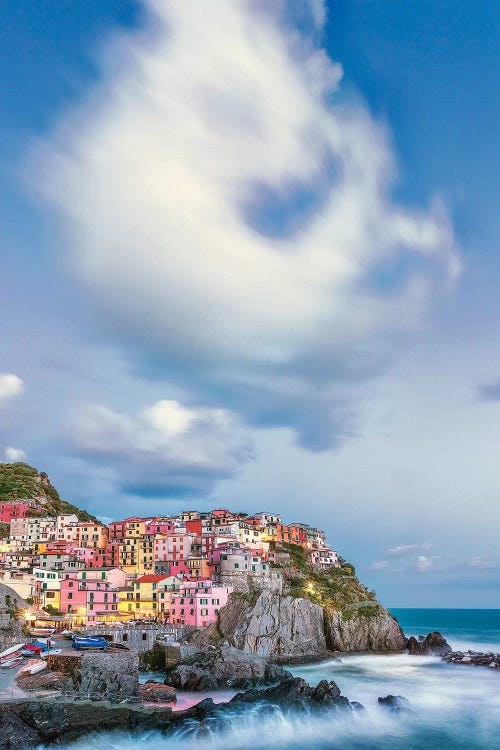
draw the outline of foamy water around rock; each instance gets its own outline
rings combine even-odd
[[[210,724],[201,728],[197,723],[188,724],[171,737],[163,737],[153,732],[132,738],[104,733],[92,738],[86,738],[71,746],[72,750],[110,748],[117,750],[130,750],[146,742],[158,750],[201,750],[208,747],[217,750],[272,750],[301,748],[343,750],[423,750],[428,748],[481,750],[498,747],[500,732],[500,674],[467,667],[450,666],[435,657],[377,656],[348,656],[341,661],[331,660],[322,663],[294,668],[293,673],[313,683],[322,678],[335,679],[344,694],[363,703],[367,710],[345,715],[307,716],[286,716],[277,709],[263,717],[254,710],[231,717],[222,729]],[[394,715],[377,704],[377,698],[389,693],[405,695],[410,701],[413,714]]]

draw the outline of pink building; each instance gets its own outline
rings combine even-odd
[[[169,570],[169,575],[174,576],[187,576],[187,577],[191,575],[191,570],[187,560],[168,560]]]
[[[76,578],[69,578],[61,581],[60,608],[62,612],[72,615],[75,622],[86,626],[92,625],[107,618],[114,618],[118,616],[119,591],[109,583],[103,580],[80,580]]]
[[[167,518],[154,518],[150,519],[147,519],[145,525],[145,534],[149,535],[164,534],[173,534],[175,531],[174,520]]]
[[[83,562],[85,567],[90,568],[103,568],[106,564],[106,549],[95,549],[87,547],[79,547],[74,550],[74,555]]]
[[[0,522],[10,524],[11,520],[17,518],[26,518],[35,510],[40,510],[40,504],[32,500],[14,500],[10,501],[4,501],[0,502]]]
[[[219,610],[227,604],[228,597],[232,590],[232,587],[215,585],[210,580],[185,583],[179,593],[171,593],[170,623],[198,627],[206,627],[212,623],[217,622]]]

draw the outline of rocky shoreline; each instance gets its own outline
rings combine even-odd
[[[165,675],[164,683],[153,679],[139,685],[139,656],[133,652],[62,654],[49,657],[49,669],[37,675],[17,677],[17,686],[34,692],[34,696],[0,703],[0,750],[29,750],[41,744],[52,745],[71,742],[97,732],[112,731],[136,734],[152,730],[167,735],[179,731],[196,734],[220,726],[247,711],[268,714],[273,711],[306,713],[337,710],[347,712],[362,710],[363,706],[344,697],[335,682],[321,681],[313,687],[264,655],[237,648],[218,636],[190,647],[194,650],[174,664],[168,664],[167,647],[157,644],[145,663],[152,659]],[[413,637],[405,641],[406,653],[413,655],[433,655],[450,663],[500,667],[500,655],[453,651],[441,634],[434,632],[418,639]],[[170,704],[176,703],[176,690],[196,692],[222,689],[241,690],[230,701],[216,704],[210,697],[187,709],[174,711]],[[379,699],[379,705],[393,713],[411,713],[408,701],[402,696],[388,696]],[[339,652],[324,654],[329,658],[339,658]],[[300,661],[315,661],[316,653],[311,660],[299,654]],[[43,690],[52,690],[50,695],[41,695]]]
[[[301,678],[290,678],[274,687],[248,690],[237,694],[228,702],[217,704],[209,697],[187,710],[174,712],[170,707],[145,707],[137,703],[117,703],[61,698],[18,700],[0,704],[0,750],[28,750],[41,744],[52,745],[71,742],[96,732],[109,731],[136,733],[155,731],[165,735],[173,734],[182,727],[184,733],[203,734],[207,727],[223,727],[225,723],[248,709],[265,714],[277,710],[296,714],[336,710],[350,712],[363,709],[360,704],[350,701],[342,695],[336,683],[323,680],[313,687]]]
[[[477,652],[470,650],[464,652],[458,651],[452,651],[442,658],[445,662],[455,664],[488,667],[494,669],[500,668],[500,654],[491,652]]]

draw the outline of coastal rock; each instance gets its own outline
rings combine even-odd
[[[402,696],[387,695],[387,696],[378,698],[378,704],[387,709],[393,713],[411,713],[410,703],[406,697]]]
[[[282,709],[295,711],[335,707],[352,709],[348,699],[343,696],[335,682],[330,682],[323,680],[314,688],[301,678],[292,678],[273,687],[261,690],[249,690],[243,693],[238,693],[230,702],[231,704],[252,703],[267,703],[278,706]]]
[[[31,675],[27,673],[22,673],[18,674],[15,681],[18,687],[23,690],[28,692],[35,691],[48,691],[46,690],[70,691],[74,690],[74,683],[71,677],[65,673],[57,671],[46,670],[37,674]]]
[[[333,611],[325,613],[325,624],[326,642],[329,650],[342,652],[357,651],[393,652],[403,650],[406,642],[404,634],[396,620],[379,604],[376,613],[364,613],[362,609],[352,612]]]
[[[405,645],[407,652],[411,655],[427,655],[444,656],[452,651],[451,647],[441,633],[435,631],[430,633],[424,638],[418,640],[413,636],[408,639]]]
[[[176,702],[176,692],[174,688],[163,683],[152,680],[148,680],[147,682],[139,686],[138,695],[144,702]]]
[[[352,711],[362,707],[358,704],[352,704],[340,694],[338,686],[333,682],[322,681],[314,688],[300,678],[292,678],[276,686],[260,690],[255,689],[237,694],[230,702],[215,705],[212,699],[206,699],[184,711],[173,712],[169,707],[145,707],[141,705],[117,704],[76,700],[18,700],[0,704],[0,750],[27,750],[42,745],[65,745],[104,730],[139,736],[154,731],[168,735],[182,728],[201,737],[208,727],[211,731],[218,726],[222,727],[247,708],[255,715],[255,711],[265,714],[277,708],[296,713],[329,710]]]
[[[108,700],[114,702],[119,702],[137,695],[139,686],[138,675],[138,655],[132,652],[114,653],[88,653],[83,654],[81,663],[78,692],[80,696],[95,701]]]
[[[451,647],[441,633],[437,632],[431,632],[426,637],[422,643],[422,647],[426,649],[428,653],[439,656],[444,656],[452,651]]]
[[[243,595],[232,595],[227,605],[220,611],[218,627],[220,634],[232,645],[239,650],[277,661],[294,661],[321,657],[326,655],[327,649],[324,628],[323,607],[306,599],[277,595],[270,592],[263,592],[253,602]]]
[[[406,641],[405,648],[409,655],[421,655],[421,643],[413,635]]]
[[[0,750],[24,750],[44,744],[48,745],[74,742],[84,736],[104,731],[143,732],[154,730],[163,731],[172,728],[172,710],[167,707],[159,709],[145,709],[139,706],[115,705],[108,703],[93,703],[89,701],[62,700],[48,700],[14,701],[0,704]]]
[[[479,652],[469,651],[465,652],[453,651],[442,656],[443,660],[449,663],[456,664],[479,666],[488,667],[494,669],[500,668],[500,654],[496,654],[492,652]]]
[[[277,665],[268,663],[265,659],[257,655],[244,652],[228,645],[197,653],[185,659],[168,674],[168,682],[178,689],[197,691],[225,688],[245,689],[259,684],[268,685],[283,681],[292,675]]]

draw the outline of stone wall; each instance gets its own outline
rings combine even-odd
[[[17,619],[14,613],[16,609],[23,609],[27,607],[27,602],[20,597],[14,590],[4,584],[0,584],[0,650],[20,641],[23,636],[22,631],[23,621]]]
[[[269,570],[269,573],[255,574],[244,572],[221,573],[218,577],[221,584],[227,586],[231,586],[235,592],[247,593],[253,589],[275,592],[277,594],[281,594],[283,590],[283,580],[282,575],[278,572]]]
[[[49,654],[47,660],[48,669],[69,675],[81,668],[82,654]]]
[[[113,702],[119,702],[137,695],[139,684],[138,676],[139,662],[137,653],[123,651],[111,653],[99,652],[86,652],[82,655],[78,685],[78,697],[87,698],[94,701],[107,700]]]

